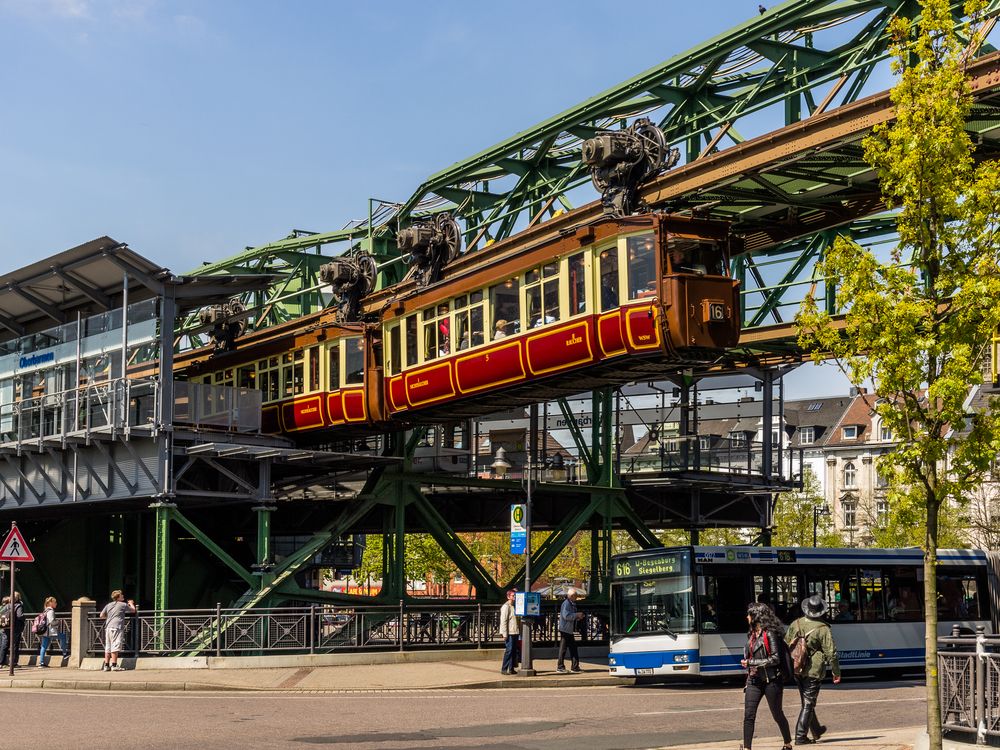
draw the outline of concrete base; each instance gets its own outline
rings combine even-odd
[[[976,747],[983,747],[976,744],[974,734],[970,733],[963,738],[960,734],[945,735],[942,745],[943,750],[970,750]],[[921,731],[915,736],[913,744],[913,750],[929,750],[930,744],[928,735],[926,731]]]
[[[296,654],[265,656],[207,656],[189,657],[177,656],[129,658],[121,658],[120,663],[129,669],[225,669],[298,668],[387,664],[451,662],[491,661],[499,658],[501,651],[497,648],[480,649],[432,650],[367,652],[350,652],[331,654]],[[607,657],[608,647],[580,647],[580,658],[600,659]],[[80,668],[84,670],[100,670],[104,658],[96,657],[83,658]],[[551,659],[556,657],[558,649],[552,648],[533,649],[533,659]]]

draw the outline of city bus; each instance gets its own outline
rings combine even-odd
[[[817,593],[824,598],[843,670],[901,669],[923,668],[923,554],[920,549],[845,549],[691,546],[663,548],[612,557],[609,673],[619,677],[717,675],[738,675],[747,632],[746,609],[749,602],[767,602],[786,625],[801,615],[800,600]],[[991,585],[995,579],[997,554],[974,550],[940,550],[939,555],[938,592],[939,634],[950,633],[954,624],[971,633],[978,625],[994,633]]]

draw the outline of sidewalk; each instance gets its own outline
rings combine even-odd
[[[0,673],[0,688],[23,688],[38,689],[191,691],[224,690],[299,692],[366,692],[400,690],[507,688],[581,686],[616,686],[631,684],[631,680],[609,676],[605,659],[581,659],[582,673],[562,675],[556,673],[556,660],[550,659],[534,660],[538,675],[534,677],[500,675],[500,652],[495,659],[415,663],[245,669],[142,669],[111,673],[88,669],[22,667],[17,669],[13,678]]]
[[[829,746],[830,750],[841,748],[848,750],[913,750],[914,739],[919,732],[923,731],[923,727],[911,727],[913,728],[867,731],[848,733],[827,733],[815,747]],[[782,746],[781,738],[766,738],[753,741],[753,750],[779,750]],[[661,750],[719,750],[720,746],[718,742],[677,746],[668,746]]]

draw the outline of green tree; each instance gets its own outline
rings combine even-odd
[[[818,480],[810,468],[806,467],[803,480],[803,490],[796,492],[788,492],[779,494],[776,500],[774,512],[772,542],[773,546],[790,546],[811,547],[813,543],[814,519],[816,523],[817,544],[822,547],[843,547],[843,540],[834,527],[832,515],[828,512],[824,514],[815,514],[814,509],[823,508],[825,503]]]
[[[870,381],[874,387],[872,406],[898,442],[879,464],[889,479],[888,496],[894,514],[923,530],[924,565],[927,720],[932,750],[942,748],[937,662],[937,597],[936,574],[941,506],[960,505],[964,494],[974,487],[1000,447],[997,408],[968,416],[963,406],[970,387],[982,382],[981,364],[1000,319],[1000,270],[997,251],[1000,222],[1000,170],[995,162],[973,163],[973,144],[964,126],[972,104],[962,54],[948,0],[924,0],[921,19],[915,30],[904,19],[894,20],[891,30],[896,84],[892,91],[896,120],[877,129],[864,143],[865,158],[877,171],[885,203],[896,210],[899,242],[887,264],[846,238],[838,238],[819,268],[836,292],[834,311],[846,317],[840,333],[810,295],[799,314],[800,344],[820,358],[833,355],[856,386]],[[982,9],[982,1],[967,2],[966,11],[974,19]]]

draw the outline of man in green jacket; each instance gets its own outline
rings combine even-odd
[[[796,675],[801,701],[801,708],[795,731],[795,745],[812,744],[826,731],[826,727],[820,724],[816,715],[816,705],[821,685],[826,673],[827,663],[831,667],[834,685],[840,683],[841,672],[838,657],[830,626],[821,619],[828,610],[828,603],[818,594],[803,600],[801,606],[804,616],[794,621],[786,632],[786,642],[790,647],[800,634],[805,638],[809,658],[806,672]],[[811,729],[813,740],[808,737]]]

